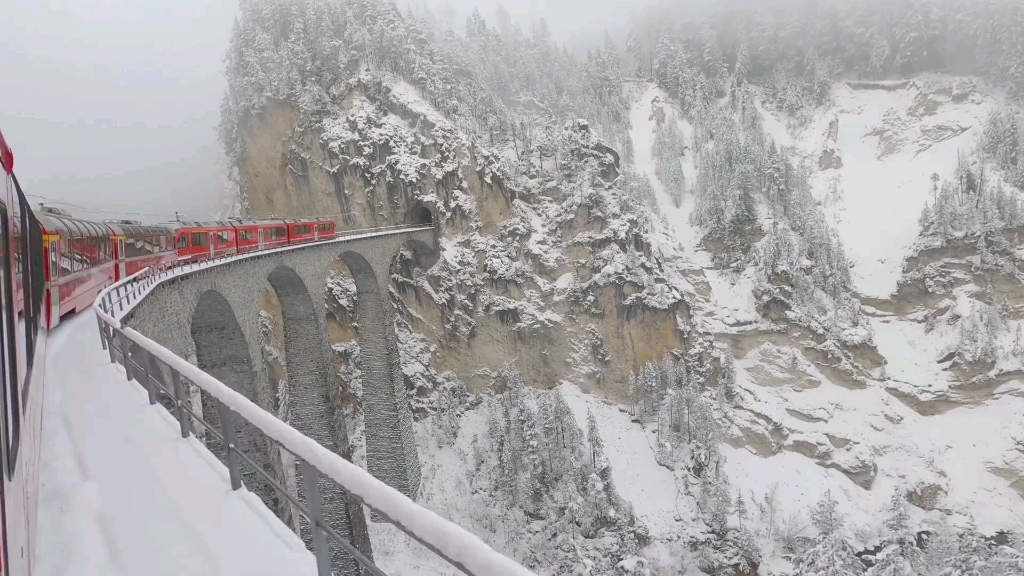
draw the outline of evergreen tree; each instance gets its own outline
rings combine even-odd
[[[844,540],[839,532],[820,536],[813,547],[807,550],[799,556],[794,564],[795,576],[858,576],[864,573],[864,566],[856,555],[854,549]]]
[[[866,572],[867,576],[915,576],[915,571],[913,567],[919,556],[919,551],[916,547],[916,540],[915,535],[909,525],[909,516],[901,489],[897,488],[890,499],[889,517],[885,520],[886,534],[882,542],[883,548],[876,557],[875,564]]]
[[[822,498],[811,512],[811,520],[812,524],[819,532],[822,536],[828,536],[836,533],[842,528],[843,520],[841,515],[838,510],[838,502],[833,498],[830,490],[826,490]]]
[[[943,519],[942,523],[934,530],[928,538],[922,554],[919,567],[921,572],[925,574],[940,574],[945,568],[951,564],[958,550],[958,538],[954,529]]]
[[[994,554],[979,532],[972,518],[967,527],[961,531],[956,553],[948,563],[948,567],[942,572],[942,576],[974,576],[980,573],[980,569],[985,567]]]
[[[741,491],[738,491],[735,503],[737,519],[738,519],[740,528],[743,529],[743,522],[748,519],[749,513]]]

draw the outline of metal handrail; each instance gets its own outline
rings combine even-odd
[[[321,477],[334,483],[351,497],[461,571],[472,576],[530,576],[530,571],[494,550],[476,536],[421,506],[360,468],[284,423],[220,381],[138,332],[121,324],[120,319],[142,301],[153,288],[169,280],[232,261],[331,242],[433,228],[429,226],[394,226],[385,228],[362,230],[326,241],[307,243],[259,252],[231,255],[194,263],[145,269],[103,290],[93,303],[104,350],[108,351],[111,362],[121,364],[129,380],[136,380],[147,390],[150,404],[155,404],[161,394],[172,400],[172,412],[178,421],[182,438],[188,438],[194,426],[201,428],[224,446],[231,487],[235,490],[242,488],[242,464],[246,466],[291,504],[309,523],[319,576],[332,576],[332,561],[328,539],[341,548],[361,566],[364,574],[384,576],[383,572],[331,526],[324,517],[318,482]],[[305,504],[248,454],[240,450],[233,437],[235,418],[240,418],[295,458],[300,468],[305,488]],[[192,410],[187,393],[189,382],[215,399],[220,418],[220,430]]]

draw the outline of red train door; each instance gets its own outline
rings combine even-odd
[[[52,239],[49,242],[49,268],[50,288],[47,292],[47,297],[49,300],[49,320],[48,327],[51,329],[57,326],[60,322],[59,289],[58,277],[59,261],[58,240]]]
[[[124,237],[122,236],[117,239],[118,249],[118,264],[117,262],[118,270],[117,279],[122,281],[126,276],[126,269],[125,254]]]
[[[264,232],[263,228],[259,228],[258,231],[258,248],[259,250],[263,250],[264,246]]]

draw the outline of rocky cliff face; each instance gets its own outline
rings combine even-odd
[[[689,326],[688,283],[665,271],[685,264],[652,243],[655,233],[618,188],[619,155],[600,141],[585,122],[567,124],[552,155],[540,158],[521,176],[513,178],[501,154],[484,149],[423,103],[409,86],[365,74],[329,117],[310,122],[285,102],[269,102],[259,114],[244,119],[241,131],[244,147],[238,162],[239,181],[250,216],[332,215],[344,229],[433,221],[439,230],[442,260],[430,270],[420,270],[410,253],[396,261],[392,281],[393,302],[399,311],[399,330],[411,333],[417,348],[404,356],[411,363],[416,356],[423,369],[406,375],[410,391],[429,397],[433,388],[456,380],[472,391],[482,389],[504,363],[515,362],[528,385],[547,388],[567,379],[625,401],[628,372],[673,350],[687,348]],[[355,339],[340,312],[332,337],[336,344]],[[328,292],[328,307],[340,310],[335,294]],[[340,370],[347,370],[347,359],[339,359]],[[428,400],[419,414],[429,411]]]

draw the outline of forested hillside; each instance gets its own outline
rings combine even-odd
[[[555,42],[542,20],[524,31],[500,8],[489,22],[476,11],[458,28],[382,0],[242,0],[227,59],[221,134],[239,192],[237,210],[253,216],[311,213],[334,216],[342,227],[391,225],[429,212],[439,231],[441,259],[427,270],[405,252],[395,261],[390,288],[424,473],[420,500],[541,574],[1024,575],[1024,449],[1024,385],[1024,269],[1020,196],[1024,170],[1019,104],[1024,88],[1024,4],[1008,0],[791,2],[694,14],[677,6],[650,7],[587,53]],[[341,265],[326,295],[332,344],[356,463],[362,460],[358,327],[351,322],[357,293]],[[377,526],[371,526],[375,557],[384,566],[448,574]],[[262,334],[266,363],[279,362],[279,320],[269,305]]]

